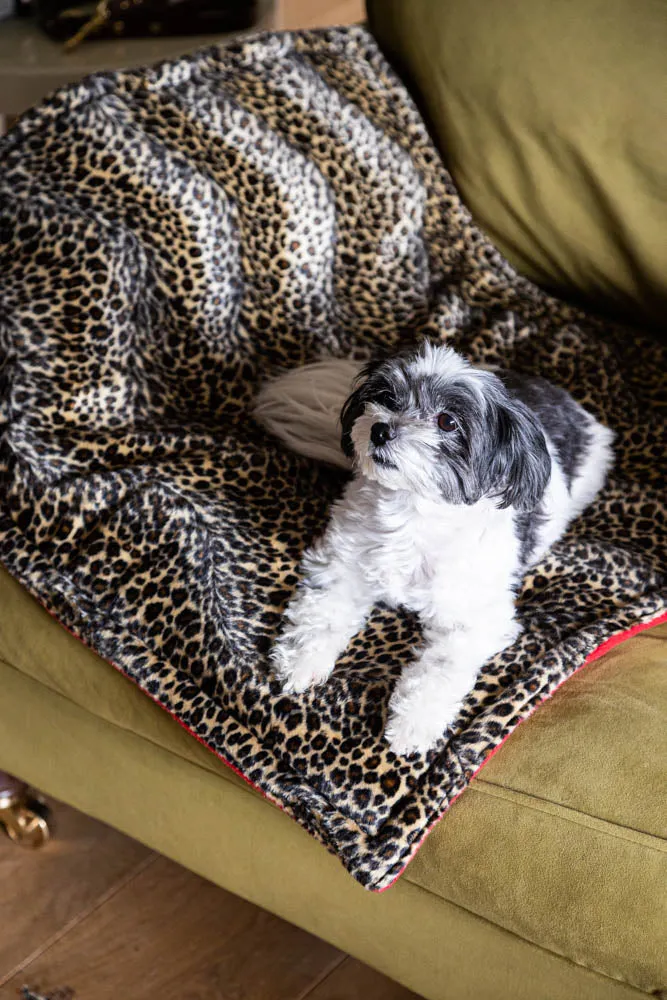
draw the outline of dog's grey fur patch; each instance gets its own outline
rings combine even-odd
[[[538,376],[525,375],[512,371],[500,370],[496,372],[512,397],[521,401],[536,414],[554,445],[569,489],[581,465],[582,460],[591,440],[591,434],[586,421],[582,420],[583,410],[565,390]]]
[[[520,558],[521,566],[525,567],[530,564],[532,554],[539,542],[540,530],[546,519],[544,508],[540,504],[535,510],[526,512],[516,512],[515,517],[515,529],[520,545]]]

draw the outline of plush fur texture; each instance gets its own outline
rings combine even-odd
[[[612,434],[564,391],[539,378],[475,368],[451,348],[424,343],[420,350],[359,368],[354,362],[332,360],[287,373],[263,388],[255,416],[300,453],[341,463],[341,455],[353,462],[354,477],[333,509],[326,533],[304,556],[299,593],[286,610],[286,625],[271,655],[286,691],[299,692],[328,679],[340,654],[363,625],[373,606],[381,602],[418,613],[425,637],[415,663],[405,667],[391,698],[386,737],[396,754],[428,750],[454,722],[485,661],[514,642],[520,631],[514,608],[515,592],[528,566],[538,561],[602,487],[613,459]],[[341,451],[336,450],[332,412],[336,395],[356,370],[358,382],[341,408]]]

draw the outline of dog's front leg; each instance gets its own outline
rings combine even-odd
[[[424,752],[431,748],[455,720],[467,695],[473,688],[480,669],[488,659],[511,644],[519,635],[520,627],[514,618],[514,608],[510,605],[504,609],[480,614],[478,623],[447,625],[432,621],[424,629],[424,646],[416,662],[405,668],[390,699],[390,712],[385,735],[392,749],[399,755],[415,751]]]
[[[298,593],[285,610],[286,624],[270,655],[274,668],[286,691],[300,692],[327,679],[333,670],[336,660],[362,626],[373,602],[358,574],[336,555],[326,539],[305,555],[303,565],[305,575]]]

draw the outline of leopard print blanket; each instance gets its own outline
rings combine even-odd
[[[228,48],[215,47],[147,70],[98,75],[60,92],[23,118],[3,141],[0,152],[0,560],[60,620],[328,847],[364,887],[384,889],[400,874],[431,826],[503,739],[606,639],[655,620],[667,607],[659,576],[665,564],[664,427],[659,408],[666,353],[655,341],[594,319],[553,299],[517,275],[470,219],[405,88],[363,28],[262,36]],[[343,487],[341,474],[288,453],[254,423],[248,412],[260,382],[269,373],[326,355],[365,357],[390,349],[409,334],[445,340],[473,359],[540,374],[566,387],[617,433],[617,461],[606,490],[544,561],[528,574],[518,602],[525,634],[513,647],[489,663],[463,709],[455,735],[425,755],[399,759],[381,738],[392,684],[419,636],[410,616],[379,607],[348,649],[327,687],[302,696],[284,696],[269,672],[267,654],[298,580],[299,556],[326,523],[328,506]]]

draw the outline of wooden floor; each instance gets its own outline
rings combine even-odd
[[[104,825],[58,803],[52,803],[56,833],[51,843],[37,852],[22,850],[0,834],[0,1000],[32,995],[50,1000],[325,1000],[413,1000],[416,996],[323,942],[215,886]],[[281,0],[281,25],[286,28],[313,27],[354,22],[363,19],[363,0]]]
[[[280,27],[287,29],[321,27],[348,24],[362,21],[365,16],[365,7],[364,0],[277,0],[279,13]]]
[[[18,1000],[24,987],[40,998],[51,1000],[319,1000],[414,1000],[416,996],[318,939],[232,895],[108,827],[58,803],[52,803],[56,834],[48,845],[36,851],[24,850],[0,835],[0,1000]]]

